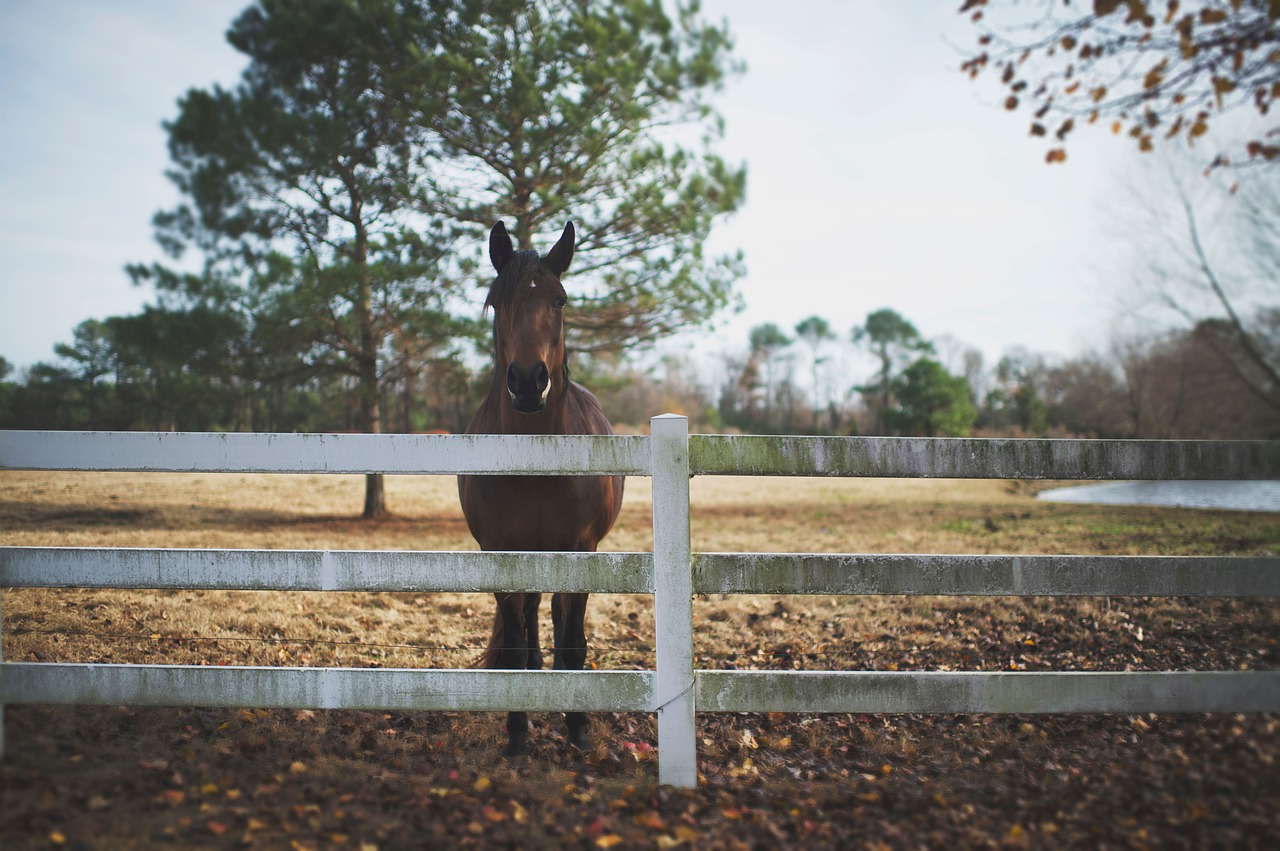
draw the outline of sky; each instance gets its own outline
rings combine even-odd
[[[889,306],[911,320],[927,338],[944,336],[981,351],[990,365],[1012,347],[1066,357],[1104,344],[1115,307],[1110,295],[1117,268],[1103,215],[1119,175],[1136,156],[1131,146],[1102,132],[1076,131],[1065,166],[1044,164],[1045,143],[1027,136],[1027,115],[1004,112],[996,80],[972,82],[957,69],[975,35],[953,0],[778,3],[774,0],[704,0],[705,17],[727,20],[747,69],[715,100],[727,129],[716,150],[748,168],[747,203],[711,234],[711,252],[744,251],[748,272],[738,287],[746,309],[717,323],[716,334],[692,339],[695,349],[744,347],[750,327],[772,321],[787,331],[807,315],[823,315],[843,337],[873,310]],[[9,0],[0,5],[0,309],[0,355],[19,368],[54,359],[53,349],[83,320],[138,312],[154,295],[131,284],[124,265],[162,259],[150,225],[156,211],[174,207],[180,198],[164,175],[168,160],[162,122],[175,117],[177,98],[191,87],[233,86],[245,64],[223,34],[246,0],[60,0],[56,3]]]

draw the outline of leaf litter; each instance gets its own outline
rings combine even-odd
[[[503,717],[494,713],[394,713],[346,711],[9,706],[5,714],[6,754],[0,765],[0,848],[118,848],[191,847],[390,849],[432,847],[664,848],[881,847],[1274,847],[1280,844],[1280,716],[1262,715],[911,716],[699,714],[699,788],[679,791],[658,784],[656,726],[649,715],[593,714],[587,754],[568,748],[559,715],[534,714],[530,755],[516,766],[499,757]],[[707,668],[882,670],[1277,670],[1280,620],[1275,601],[1185,599],[708,597],[695,601],[697,666]],[[487,628],[488,602],[466,595],[275,595],[232,592],[100,592],[5,590],[5,648],[7,659],[228,664],[460,665]],[[715,489],[695,480],[696,549],[806,549],[943,552],[1115,552],[1259,554],[1279,552],[1274,516],[1046,506],[990,483],[890,484],[877,492],[819,483],[807,491],[771,484],[778,507],[769,525],[741,510],[749,488]],[[162,485],[139,494],[139,511],[165,517],[165,527],[126,537],[119,518],[81,518],[65,502],[92,504],[75,486],[47,490],[63,499],[28,500],[18,522],[6,522],[4,543],[49,543],[84,534],[88,545],[183,546],[203,522],[216,547],[244,532],[289,546],[453,548],[454,524],[427,518],[416,535],[412,516],[378,528],[283,516],[239,499],[250,519],[182,515],[194,497],[181,485],[169,506]],[[592,602],[593,660],[600,668],[652,666],[649,599],[602,596]],[[625,511],[615,549],[644,548],[647,504]],[[401,501],[443,512],[448,495],[433,492]],[[417,650],[447,632],[454,648]],[[272,480],[272,503],[291,504]],[[132,637],[77,636],[115,631]]]

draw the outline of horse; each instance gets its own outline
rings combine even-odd
[[[594,394],[570,379],[565,346],[563,312],[568,300],[560,279],[568,268],[575,249],[575,229],[570,221],[552,249],[542,258],[533,250],[515,251],[502,220],[489,233],[489,255],[496,274],[483,308],[493,310],[493,371],[488,392],[466,430],[466,434],[613,434],[613,429]],[[484,551],[594,551],[617,519],[623,498],[623,476],[458,476],[460,502],[470,532]],[[477,664],[481,668],[540,669],[544,663],[537,630],[541,593],[495,593],[496,610],[488,646]],[[555,593],[552,598],[554,669],[582,670],[587,652],[584,622],[588,593]],[[525,712],[510,711],[507,720],[508,742],[503,752],[509,759],[525,754],[529,720]],[[580,750],[587,750],[586,715],[578,711],[565,713],[569,744]]]

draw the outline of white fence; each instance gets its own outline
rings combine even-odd
[[[654,549],[651,553],[525,553],[125,549],[0,547],[0,586],[66,587],[428,591],[576,591],[654,595],[656,670],[599,672],[282,668],[0,662],[0,705],[46,703],[425,710],[638,711],[658,714],[659,781],[678,786],[696,785],[696,711],[850,712],[854,713],[1243,712],[1280,710],[1280,672],[1033,673],[717,671],[693,669],[692,597],[701,593],[1280,596],[1280,558],[690,553],[689,486],[690,475],[788,475],[1048,479],[1280,479],[1280,442],[1234,442],[689,436],[685,417],[654,417],[650,437],[568,437],[0,432],[0,469],[171,472],[620,474],[652,477]]]

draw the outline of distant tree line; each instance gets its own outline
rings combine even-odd
[[[592,387],[618,425],[642,431],[651,415],[669,410],[689,415],[695,430],[819,434],[1090,436],[1113,438],[1280,439],[1280,405],[1258,388],[1265,374],[1243,368],[1252,362],[1228,321],[1211,318],[1147,341],[1117,340],[1105,352],[1060,359],[1018,348],[988,367],[976,349],[923,337],[908,319],[886,307],[840,335],[826,318],[811,316],[787,331],[770,322],[751,329],[745,348],[701,363],[688,356],[668,356],[646,367],[616,355],[577,355],[574,374]],[[277,371],[255,359],[244,336],[214,314],[148,309],[139,315],[86,321],[76,328],[73,342],[57,346],[58,363],[39,363],[18,380],[0,358],[0,428],[305,431],[359,431],[362,391],[356,379],[316,370]],[[381,390],[387,432],[461,431],[484,392],[489,368],[479,330],[436,349]],[[1280,310],[1270,310],[1253,323],[1260,339],[1280,349]]]
[[[357,378],[300,363],[255,347],[253,339],[224,315],[200,309],[176,311],[148,307],[138,315],[84,321],[75,329],[73,342],[56,346],[57,361],[35,364],[21,381],[0,380],[0,428],[196,431],[361,431],[361,389]],[[473,411],[479,390],[477,372],[464,364],[477,362],[475,335],[464,334],[411,359],[398,352],[402,369],[396,379],[382,382],[381,404],[388,431],[462,430]]]
[[[1117,340],[1107,353],[1057,359],[1020,349],[1008,352],[989,370],[977,350],[952,344],[948,357],[938,354],[943,345],[923,337],[908,319],[888,308],[875,311],[841,338],[823,317],[809,317],[795,326],[793,337],[773,323],[752,328],[744,356],[728,357],[715,405],[714,425],[755,433],[797,433],[938,436],[989,435],[1175,439],[1280,439],[1280,396],[1258,391],[1262,375],[1249,375],[1250,357],[1234,328],[1225,320],[1205,319],[1186,330],[1171,330],[1150,341]],[[1259,338],[1280,352],[1280,311],[1269,310],[1254,323]]]

